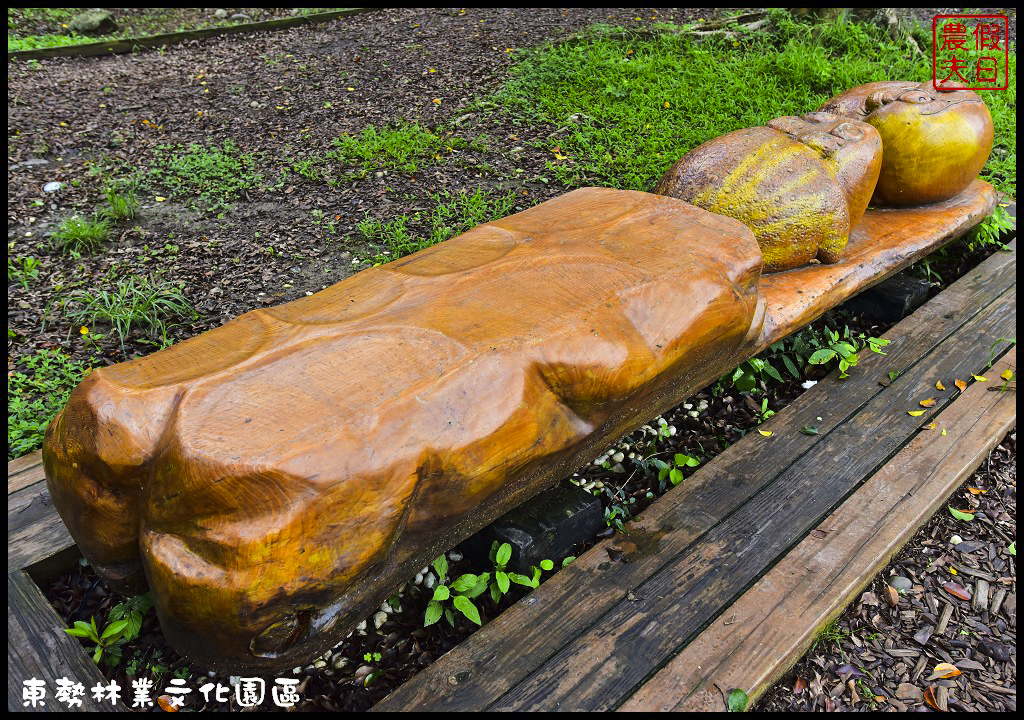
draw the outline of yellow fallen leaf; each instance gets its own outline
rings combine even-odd
[[[955,568],[951,567],[950,566],[949,571],[952,575],[956,575],[958,574]]]
[[[1009,380],[1013,378],[1014,374],[1013,370],[1008,368],[1003,371],[999,376],[1005,380]]]
[[[966,382],[959,379],[955,379],[954,383],[959,390],[963,391],[965,390],[967,386]]]
[[[663,103],[663,107],[666,109],[670,108],[670,102],[666,101]]]
[[[947,436],[948,434],[948,432],[944,427],[941,431],[941,436]]]
[[[989,380],[984,376],[976,375],[972,374],[972,377],[978,382],[986,382]]]
[[[760,430],[759,428],[758,433],[765,437],[769,437],[773,435],[773,431],[764,430]]]
[[[162,202],[166,201],[166,197],[156,196],[154,198],[156,202]]]
[[[941,679],[946,679],[958,676],[962,673],[956,666],[950,663],[940,663],[934,668],[933,673],[938,675]]]
[[[936,381],[935,386],[937,390],[941,391],[945,390],[945,388],[941,382],[942,381]]]
[[[442,100],[440,98],[436,98],[432,100],[434,104],[441,104]]]
[[[974,487],[971,487],[967,488],[970,493],[976,495],[984,493],[984,490],[979,488]]]
[[[936,403],[936,398],[929,398],[919,402],[919,405],[923,407],[933,407]]]
[[[936,428],[936,422],[932,422],[922,428],[923,429],[927,429],[931,430]]]
[[[923,410],[918,410],[916,411],[908,411],[908,414],[915,417],[923,415],[925,411]]]

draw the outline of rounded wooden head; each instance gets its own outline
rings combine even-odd
[[[795,268],[817,259],[824,263],[837,263],[848,240],[850,229],[865,210],[880,168],[881,142],[877,132],[866,124],[826,113],[814,113],[801,117],[781,117],[768,122],[768,126],[743,129],[720,136],[692,150],[667,171],[653,192],[683,199],[708,210],[739,220],[752,229],[764,258],[763,272],[776,272]]]
[[[865,121],[877,129],[883,144],[882,165],[873,200],[879,203],[893,205],[912,205],[939,202],[958,195],[975,179],[987,160],[992,146],[994,130],[990,113],[980,96],[971,90],[936,91],[931,84],[898,81],[869,83],[844,92],[823,105],[822,110]]]

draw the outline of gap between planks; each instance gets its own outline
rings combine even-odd
[[[736,602],[618,709],[624,711],[727,711],[727,702],[723,694],[734,688],[742,689],[753,703],[803,655],[822,627],[835,618],[924,524],[1016,423],[1015,390],[992,392],[986,383],[975,383],[934,419],[936,429],[922,431]],[[994,382],[1005,369],[1016,369],[1016,349],[1012,349],[986,373]]]

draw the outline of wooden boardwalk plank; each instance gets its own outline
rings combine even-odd
[[[753,702],[788,670],[810,645],[819,629],[841,612],[930,517],[1016,423],[1015,391],[991,392],[991,384],[976,383],[935,418],[937,429],[922,431],[889,462],[701,634],[618,709],[626,711],[727,711],[722,689],[741,688]],[[1016,369],[1015,348],[1002,358],[987,375],[995,378],[1006,368]]]
[[[376,706],[380,711],[405,708],[479,710],[496,701],[585,629],[592,626],[645,580],[796,461],[823,438],[799,434],[799,428],[810,421],[825,434],[855,414],[867,402],[881,391],[876,381],[890,370],[904,372],[1014,283],[1016,254],[999,252],[886,334],[892,340],[887,357],[867,357],[852,378],[840,383],[828,377],[767,424],[775,433],[770,453],[759,435],[744,438],[666,497],[659,500],[631,525],[629,534],[600,543],[536,591]]]
[[[63,622],[50,605],[34,581],[25,572],[17,571],[8,575],[8,711],[58,711],[66,707],[54,698],[58,679],[64,678],[83,685],[86,691],[80,710],[95,710],[118,711],[125,708],[111,703],[98,703],[92,698],[91,688],[98,684],[106,684],[105,679],[77,640],[63,632]],[[33,679],[44,681],[46,685],[45,705],[33,708],[25,706],[22,697],[22,680]]]
[[[919,419],[908,415],[906,410],[919,409],[918,401],[935,393],[934,382],[939,378],[948,383],[982,369],[989,358],[989,345],[998,337],[1011,337],[1015,331],[1015,289],[1010,289],[851,417],[826,434],[811,449],[741,507],[673,561],[632,590],[632,597],[627,597],[490,707],[497,710],[613,710],[729,603],[873,471],[889,460],[948,399],[941,397],[938,405]],[[777,453],[770,438],[762,446],[769,457]],[[803,415],[804,423],[813,425],[816,418]],[[823,419],[831,413],[827,406],[819,410]]]
[[[45,479],[40,451],[36,452],[10,461],[8,465],[8,495],[18,490]]]

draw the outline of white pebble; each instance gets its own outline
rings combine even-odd
[[[430,570],[429,566],[424,566],[419,572],[420,575],[426,576],[430,571]]]
[[[423,575],[419,573],[415,576],[415,577],[413,581],[414,585],[420,585],[423,581]]]
[[[347,665],[349,661],[344,655],[339,655],[334,658],[332,665],[334,670],[341,670]]]
[[[682,407],[686,410],[691,410],[693,407],[693,405],[689,403],[684,403]]]
[[[701,400],[698,405],[698,410],[702,412],[706,410],[708,407],[708,402],[705,400]]]
[[[389,602],[385,601],[380,607],[380,611],[391,615],[394,611]]]
[[[801,384],[802,388],[807,389],[809,389],[818,383],[814,380],[809,380],[807,381],[806,381]]]
[[[660,426],[664,427],[668,425],[668,422],[663,418],[658,418],[657,421],[659,425]]]
[[[452,562],[460,562],[463,558],[463,556],[460,552],[452,551],[448,553],[449,560]]]
[[[588,491],[588,492],[594,489],[594,488],[596,484],[595,482],[588,482],[581,486],[583,490]]]
[[[622,452],[616,452],[611,458],[612,461],[616,463],[620,463],[624,460],[625,456]]]
[[[364,631],[367,627],[367,621],[364,620],[359,623],[356,627],[357,632],[358,631]]]
[[[380,629],[383,624],[388,620],[388,614],[382,611],[378,611],[373,617],[373,621],[375,628]]]
[[[677,428],[674,426],[669,426],[668,431],[670,436],[674,436],[677,432]]]
[[[327,665],[326,661],[321,659],[317,659],[313,664],[314,669],[324,669]]]
[[[423,584],[426,589],[432,589],[437,585],[437,581],[433,573],[427,573],[424,577]]]
[[[636,454],[634,452],[630,452],[628,456],[629,459],[634,459],[636,458]]]
[[[688,416],[695,418],[699,417],[699,412],[695,410],[692,410],[688,412]]]
[[[292,669],[292,674],[296,675],[301,674],[302,670],[302,666],[296,666],[296,667]]]
[[[949,541],[951,545],[957,545],[964,541],[963,540],[959,535],[953,535],[950,539]]]

